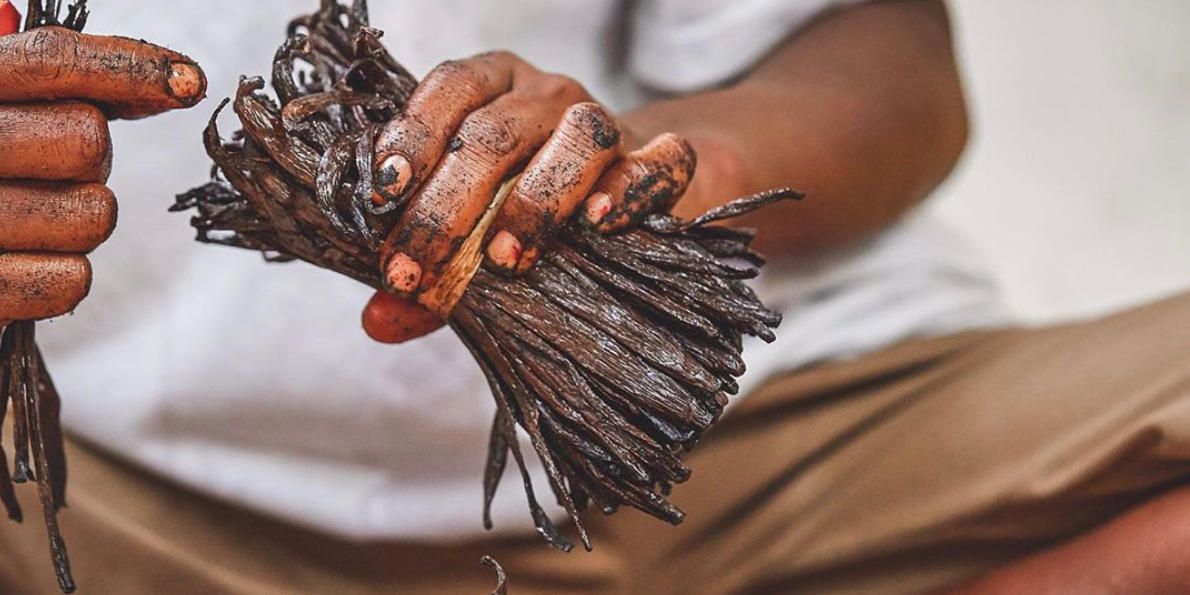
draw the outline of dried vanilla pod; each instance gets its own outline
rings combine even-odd
[[[501,565],[496,560],[490,556],[483,556],[480,564],[493,568],[497,576],[497,585],[490,595],[507,595],[507,577],[505,572]]]
[[[0,500],[9,519],[21,524],[24,516],[16,496],[14,484],[32,481],[36,484],[50,547],[50,554],[59,587],[65,594],[76,590],[65,543],[57,520],[57,512],[65,505],[66,465],[64,443],[59,417],[60,399],[49,374],[43,357],[35,342],[35,320],[12,321],[2,329],[0,339],[0,420],[5,419],[11,406],[13,423],[13,465],[10,469],[4,449],[0,445]],[[68,7],[66,17],[62,18],[61,13],[64,3],[59,0],[30,0],[24,27],[26,31],[37,27],[55,26],[82,31],[89,14],[85,0],[77,0]]]
[[[517,436],[517,426],[526,433],[549,478],[550,489],[577,528],[585,548],[591,545],[578,513],[592,505],[608,514],[627,504],[676,525],[684,514],[666,499],[671,489],[691,476],[681,457],[718,419],[744,370],[741,336],[752,335],[771,341],[781,316],[765,307],[744,281],[757,275],[763,259],[749,248],[752,233],[714,225],[779,200],[802,198],[795,190],[776,190],[735,201],[690,221],[659,213],[649,216],[639,227],[605,237],[575,222],[562,229],[554,248],[523,276],[509,277],[480,268],[449,317],[450,326],[471,352],[487,378],[497,405],[484,480],[484,525],[491,528],[490,505],[511,453],[525,488],[532,517],[540,534],[555,548],[573,549],[538,502]],[[263,78],[242,78],[236,97],[219,106],[203,137],[215,165],[212,181],[179,196],[172,211],[192,211],[198,241],[256,250],[273,262],[304,260],[381,289],[378,245],[395,225],[403,204],[373,204],[372,151],[377,132],[403,107],[417,81],[383,49],[379,32],[369,27],[366,2],[323,0],[319,12],[294,20],[275,58],[272,79],[276,100],[262,93]],[[243,127],[228,140],[221,136],[215,119],[230,102]]]

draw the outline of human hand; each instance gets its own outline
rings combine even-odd
[[[86,35],[59,27],[42,27],[18,34],[19,15],[8,0],[0,0],[0,323],[48,318],[71,312],[90,290],[91,268],[85,255],[107,239],[115,226],[117,210],[115,195],[106,185],[112,160],[108,118],[137,119],[196,104],[205,96],[206,78],[193,60],[164,48],[126,38]]]
[[[426,309],[429,293],[465,239],[469,237],[505,181],[514,180],[496,217],[484,250],[488,267],[511,274],[525,273],[548,248],[551,240],[576,212],[595,230],[609,232],[631,226],[650,212],[668,209],[682,196],[694,172],[695,154],[687,141],[674,134],[661,134],[645,144],[572,78],[541,72],[512,53],[494,52],[439,65],[420,83],[402,114],[390,123],[378,138],[376,156],[378,200],[406,205],[400,221],[381,249],[382,265],[389,293],[379,292],[364,311],[364,327],[371,337],[384,342],[402,342],[425,334],[444,324],[440,317]]]

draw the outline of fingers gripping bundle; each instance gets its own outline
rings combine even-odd
[[[35,321],[10,321],[3,329],[0,339],[0,420],[4,420],[11,405],[13,422],[14,462],[10,471],[6,454],[0,446],[0,499],[10,520],[22,522],[23,514],[16,496],[14,483],[36,482],[49,542],[51,556],[60,588],[67,594],[75,590],[66,548],[57,519],[57,513],[65,504],[66,467],[63,438],[59,420],[60,400],[35,339]],[[61,18],[62,3],[57,0],[31,0],[25,22],[25,30],[48,26],[59,26],[81,32],[87,20],[86,0],[78,0],[69,6],[65,20]]]
[[[510,278],[479,267],[449,315],[450,326],[475,357],[487,377],[497,405],[484,480],[485,524],[491,527],[489,508],[510,453],[520,472],[536,527],[550,544],[568,551],[572,546],[538,504],[517,435],[517,425],[526,433],[546,470],[553,493],[575,523],[585,547],[591,546],[578,514],[592,503],[607,514],[626,504],[675,524],[684,516],[667,498],[671,486],[690,477],[680,458],[718,418],[744,369],[740,355],[744,333],[771,340],[780,316],[764,307],[743,281],[756,275],[763,259],[749,249],[750,233],[711,225],[781,199],[801,197],[793,191],[776,191],[743,199],[687,222],[658,212],[627,232],[604,237],[575,222],[563,228],[554,247],[526,274]],[[261,251],[269,261],[304,260],[381,289],[380,243],[395,225],[401,205],[373,202],[373,145],[381,127],[401,109],[417,82],[381,46],[379,32],[369,28],[365,1],[356,0],[350,8],[325,0],[317,13],[295,20],[276,56],[272,77],[277,103],[262,93],[264,79],[242,79],[233,107],[244,129],[225,141],[213,117],[205,133],[206,148],[216,165],[213,181],[179,196],[174,210],[197,210],[192,220],[200,241]]]

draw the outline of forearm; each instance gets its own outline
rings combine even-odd
[[[794,186],[809,193],[811,199],[799,205],[780,205],[761,219],[744,222],[761,229],[760,248],[773,255],[807,255],[855,241],[888,225],[937,186],[949,173],[965,145],[967,132],[965,107],[952,53],[947,15],[940,0],[904,0],[872,3],[828,15],[786,43],[743,80],[727,88],[648,105],[624,117],[630,128],[647,137],[667,129],[687,136],[699,152],[699,171],[690,190],[676,210],[684,214],[697,213],[737,196],[779,186]]]

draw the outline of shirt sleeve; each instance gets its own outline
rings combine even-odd
[[[862,0],[638,0],[633,17],[628,67],[638,82],[662,91],[681,92],[697,90],[723,82],[747,70],[795,31],[829,8],[856,3]]]

